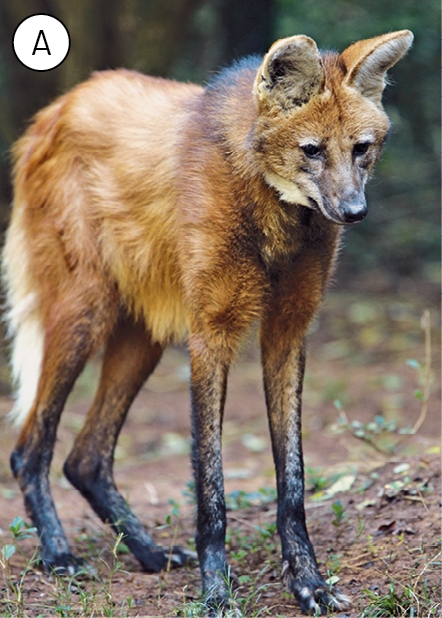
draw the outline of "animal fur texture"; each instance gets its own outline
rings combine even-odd
[[[349,600],[337,590],[330,591],[319,571],[305,523],[301,423],[301,399],[304,364],[304,340],[333,268],[342,228],[362,220],[368,212],[363,191],[391,127],[380,101],[387,71],[410,47],[413,34],[403,30],[356,43],[340,54],[318,51],[314,40],[302,35],[277,41],[263,59],[250,58],[223,72],[205,87],[152,78],[124,70],[97,73],[41,111],[14,148],[14,206],[3,255],[3,275],[7,293],[9,330],[12,338],[12,371],[19,390],[13,415],[22,428],[10,462],[24,495],[26,508],[40,534],[44,566],[71,573],[81,568],[81,559],[72,556],[51,497],[48,477],[58,422],[68,394],[89,357],[103,347],[102,375],[97,394],[63,470],[103,520],[111,522],[146,570],[157,571],[166,566],[170,551],[155,544],[116,489],[112,472],[114,447],[131,402],[158,362],[166,344],[187,338],[191,369],[193,461],[198,506],[196,542],[208,614],[229,611],[225,541],[226,523],[221,454],[221,433],[228,369],[242,335],[251,324],[259,320],[264,382],[278,489],[278,530],[281,537],[284,579],[305,613],[344,608]],[[190,558],[184,549],[172,548],[172,563],[178,567]]]

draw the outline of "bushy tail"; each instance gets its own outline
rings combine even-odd
[[[38,384],[40,376],[44,341],[44,331],[39,312],[39,296],[38,291],[35,287],[36,283],[31,280],[29,269],[29,261],[28,242],[22,222],[22,214],[24,209],[16,208],[13,217],[7,236],[2,258],[2,274],[6,295],[6,309],[4,318],[8,325],[8,334],[11,340],[11,359],[12,375],[15,391],[15,404],[8,417],[17,425],[21,425],[25,420],[32,406],[37,393]]]

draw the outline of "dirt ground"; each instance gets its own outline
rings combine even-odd
[[[365,290],[331,293],[309,338],[303,414],[303,430],[307,485],[306,507],[310,534],[322,572],[354,601],[351,609],[338,616],[442,615],[440,584],[440,340],[437,290],[429,288],[420,293],[398,290],[395,294]],[[70,615],[191,616],[193,602],[199,600],[199,573],[197,565],[156,575],[143,573],[135,559],[125,551],[124,544],[114,554],[115,538],[63,476],[61,468],[83,419],[97,380],[98,366],[91,363],[79,381],[63,415],[52,467],[53,495],[73,551],[85,557],[98,572],[97,578],[63,584],[33,566],[24,576],[22,609],[25,616]],[[280,576],[279,548],[274,528],[276,510],[275,482],[257,348],[251,335],[230,374],[225,417],[223,454],[228,512],[228,547],[236,597],[246,616],[299,616],[299,606],[284,589]],[[118,443],[115,468],[116,483],[158,543],[193,546],[195,508],[190,489],[188,368],[185,349],[169,348],[157,370],[135,401]],[[21,496],[7,463],[18,432],[4,421],[0,430],[0,542],[11,543],[8,528],[15,516],[25,517]],[[19,610],[6,579],[18,583],[26,561],[17,551],[3,570],[0,565],[0,614],[10,616]],[[402,431],[413,426],[421,413],[426,367],[425,336],[420,320],[424,309],[431,309],[431,391],[425,421],[414,436]],[[385,597],[409,613],[364,613]],[[27,560],[31,558],[37,540],[29,539],[20,543]],[[4,418],[12,403],[6,393],[0,400],[0,418]],[[6,367],[0,368],[0,380],[5,392],[8,379]],[[163,528],[167,514],[172,524]]]

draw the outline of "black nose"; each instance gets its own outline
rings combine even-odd
[[[348,202],[343,205],[342,210],[343,217],[346,223],[353,223],[358,222],[363,220],[367,214],[368,211],[367,206],[365,199],[361,200],[353,201]]]

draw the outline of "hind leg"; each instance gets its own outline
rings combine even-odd
[[[41,553],[45,568],[73,573],[78,567],[78,561],[71,554],[51,496],[49,480],[49,472],[58,423],[65,401],[86,361],[95,348],[100,344],[106,328],[112,327],[113,315],[112,310],[104,306],[104,302],[87,302],[82,305],[77,298],[65,298],[63,303],[59,302],[53,307],[51,314],[45,325],[44,350],[36,398],[20,434],[15,448],[11,456],[11,467],[24,495],[25,506],[37,529],[41,542]]]
[[[117,490],[113,477],[114,451],[119,433],[131,404],[142,385],[155,368],[162,354],[162,346],[152,341],[143,324],[137,324],[127,320],[118,323],[108,342],[104,355],[100,385],[83,427],[65,464],[64,471],[67,478],[82,494],[89,502],[92,508],[104,522],[110,522],[118,533],[124,533],[124,540],[146,571],[159,571],[167,566],[170,553],[154,543],[150,536],[128,507],[127,503]],[[180,566],[188,560],[188,555],[174,547],[170,562],[176,566]]]

